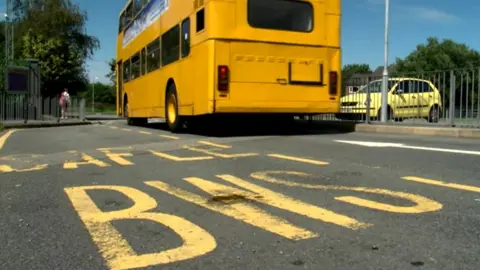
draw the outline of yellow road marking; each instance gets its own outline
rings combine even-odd
[[[15,169],[8,165],[0,165],[0,172],[8,173],[11,172],[27,172],[40,170],[45,169],[48,167],[48,164],[43,164],[41,165],[37,165],[31,168],[25,169]]]
[[[206,160],[210,160],[214,158],[211,156],[206,156],[188,157],[180,157],[164,153],[158,152],[151,150],[149,150],[151,153],[159,157],[170,160],[175,161],[181,162],[182,161],[193,161]]]
[[[198,143],[206,145],[220,148],[224,148],[227,149],[232,148],[232,146],[220,144],[207,141],[198,141]]]
[[[364,223],[356,220],[356,219],[345,216],[323,208],[299,201],[284,195],[256,185],[231,175],[226,174],[216,176],[230,183],[251,191],[257,195],[251,199],[260,202],[305,216],[314,219],[334,224],[354,230],[373,226],[373,224]]]
[[[213,203],[203,197],[178,188],[173,187],[161,181],[150,181],[144,183],[176,197],[230,217],[246,223],[263,229],[268,231],[293,240],[298,240],[311,238],[318,236],[315,233],[294,225],[283,219],[271,215],[259,208],[246,202],[236,202],[231,204]],[[232,192],[237,195],[243,195],[247,192],[217,184],[198,178],[191,177],[184,179],[187,181],[218,198],[227,192]],[[249,192],[247,198],[254,197]],[[221,190],[216,189],[220,186]]]
[[[0,141],[0,150],[2,149],[7,140],[13,133],[17,131],[18,130],[12,129],[9,130],[2,135],[1,134]]]
[[[139,131],[139,133],[149,135],[153,134],[151,133],[153,132],[144,131]]]
[[[259,154],[255,153],[249,153],[229,154],[224,154],[208,150],[199,148],[184,146],[183,148],[191,151],[204,153],[205,154],[222,158],[234,158],[245,157],[256,156]]]
[[[78,168],[79,165],[95,165],[99,167],[106,167],[110,166],[110,165],[100,160],[94,158],[86,154],[82,153],[82,160],[84,161],[66,161],[63,166],[64,169],[74,169]]]
[[[351,191],[390,196],[393,197],[408,200],[414,203],[414,206],[397,206],[373,201],[351,196],[345,196],[335,197],[335,199],[341,201],[363,207],[389,212],[414,214],[437,211],[443,208],[443,205],[435,201],[419,195],[409,193],[392,191],[391,190],[374,188],[339,186],[332,186],[300,183],[290,180],[277,179],[274,175],[281,175],[301,177],[305,178],[312,177],[312,175],[302,172],[288,171],[265,171],[263,172],[256,172],[251,174],[251,177],[255,179],[271,183],[292,187],[298,187],[311,189],[328,190]]]
[[[294,161],[312,164],[317,165],[327,165],[330,163],[323,161],[319,161],[311,159],[302,158],[291,156],[284,155],[278,154],[268,154],[267,156],[271,157],[276,158]]]
[[[121,149],[122,148],[98,148],[97,150],[101,151],[102,152],[111,160],[123,166],[127,166],[136,165],[124,157],[130,157],[134,156],[130,153],[126,152],[117,153],[119,152],[112,152],[112,150],[122,150],[126,148]],[[129,147],[125,147],[129,149],[132,149]]]
[[[114,126],[108,126],[109,128],[114,129],[118,129],[118,127]]]
[[[164,138],[177,140],[180,139],[179,137],[167,135],[159,135],[159,136]]]
[[[468,191],[480,193],[480,187],[465,185],[461,184],[444,182],[439,180],[428,179],[419,177],[411,176],[402,177],[402,179],[409,181],[411,181],[426,184],[433,185],[450,188],[455,189]]]
[[[86,186],[80,187],[65,188],[66,193],[93,240],[99,248],[110,269],[135,269],[187,260],[204,255],[214,250],[217,245],[214,237],[204,229],[181,217],[169,214],[146,212],[157,207],[157,203],[153,198],[142,192],[133,188],[122,186]],[[169,228],[177,234],[183,241],[182,245],[171,249],[153,253],[138,255],[129,244],[127,240],[123,238],[121,234],[110,222],[118,220],[149,220],[165,226]],[[107,190],[119,192],[131,199],[135,203],[129,208],[120,210],[105,212],[101,211],[87,193],[90,190]]]
[[[127,131],[133,131],[131,129],[123,128],[120,130]]]

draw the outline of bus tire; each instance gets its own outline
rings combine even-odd
[[[168,87],[165,99],[165,115],[166,121],[168,128],[171,132],[176,133],[180,131],[183,127],[183,117],[180,116],[178,112],[178,97],[175,84],[171,83]]]
[[[148,123],[148,118],[135,118],[129,117],[128,104],[128,98],[125,97],[124,100],[124,104],[123,115],[127,120],[127,125],[134,126],[146,126]]]

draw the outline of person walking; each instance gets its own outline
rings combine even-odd
[[[64,88],[63,92],[60,95],[59,104],[61,108],[61,119],[66,119],[68,118],[67,113],[68,113],[68,109],[70,102],[70,96],[67,88]]]

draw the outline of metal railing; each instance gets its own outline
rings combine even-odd
[[[13,122],[17,121],[18,122],[22,121],[25,123],[35,121],[64,121],[61,117],[61,108],[58,97],[48,97],[25,94],[0,93],[0,122],[5,122],[9,121]],[[69,106],[67,108],[66,113],[67,119],[83,121],[85,120],[85,101],[83,98],[75,97],[71,97]]]
[[[388,110],[388,124],[426,125],[455,127],[465,127],[480,128],[480,68],[418,73],[414,74],[393,74],[389,77]],[[325,114],[313,116],[313,120],[330,120],[363,122],[371,124],[380,123],[381,101],[381,77],[364,75],[343,82],[340,113],[336,114]]]

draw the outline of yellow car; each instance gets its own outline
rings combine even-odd
[[[441,95],[439,91],[431,81],[415,78],[389,78],[388,85],[388,120],[393,120],[400,121],[407,118],[423,118],[430,122],[438,123],[442,109]],[[375,80],[364,86],[355,93],[346,95],[341,98],[341,113],[335,115],[337,118],[345,120],[366,119],[367,109],[368,104],[370,111],[369,117],[376,119],[380,119],[381,113],[381,100],[382,80]],[[370,92],[370,99],[367,101],[367,93]]]

